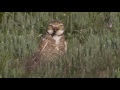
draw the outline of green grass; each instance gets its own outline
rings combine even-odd
[[[35,13],[29,12],[30,13],[17,12],[13,13],[5,12],[2,18],[1,17],[0,30],[0,77],[3,78],[19,78],[23,77],[30,78],[81,78],[119,78],[120,76],[120,47],[119,49],[120,43],[120,13],[118,12],[38,12],[33,12]],[[26,59],[27,57],[32,55],[35,51],[36,50],[40,40],[41,36],[45,34],[46,28],[47,23],[51,20],[53,20],[54,19],[58,19],[64,22],[66,31],[65,32],[66,38],[68,42],[68,50],[66,55],[57,61],[53,63],[42,63],[42,65],[30,74],[29,75],[24,72],[25,70],[25,63],[30,59]]]

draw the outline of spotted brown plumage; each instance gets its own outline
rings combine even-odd
[[[42,38],[40,44],[39,42],[39,46],[37,50],[32,57],[32,58],[29,62],[29,64],[27,64],[27,68],[32,68],[39,64],[39,63],[43,61],[48,62],[55,61],[58,57],[62,56],[61,57],[66,53],[67,49],[67,43],[65,39],[64,31],[65,31],[63,23],[60,21],[55,21],[57,20],[49,22],[48,27],[47,25],[47,30],[45,36]]]

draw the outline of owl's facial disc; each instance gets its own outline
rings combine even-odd
[[[50,34],[52,36],[59,36],[63,34],[64,32],[64,25],[62,24],[49,24],[48,28],[48,32],[47,30],[48,34]]]
[[[53,36],[55,35],[59,36],[63,34],[64,32],[64,30],[49,30],[47,31],[48,33],[49,34]]]
[[[62,35],[64,32],[64,28],[63,24],[58,24],[60,25],[54,25],[53,27],[55,35],[58,36]]]

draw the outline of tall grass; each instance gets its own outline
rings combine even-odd
[[[120,47],[119,49],[120,43],[120,13],[116,12],[33,12],[35,13],[29,12],[30,13],[22,12],[12,12],[14,13],[5,12],[2,18],[2,22],[0,24],[0,77],[3,78],[13,77],[14,78],[20,77],[45,78],[52,78],[50,77],[59,78],[74,78],[78,77],[81,78],[85,78],[87,77],[92,78],[101,77],[101,78],[105,77],[107,78],[120,77],[120,69],[119,71],[120,65]],[[61,58],[57,61],[54,63],[44,63],[33,73],[29,75],[28,75],[24,73],[26,58],[34,53],[37,47],[40,40],[41,36],[45,34],[46,28],[47,23],[51,20],[55,20],[53,19],[58,19],[64,22],[66,31],[65,32],[66,38],[68,42],[68,50],[66,56]]]

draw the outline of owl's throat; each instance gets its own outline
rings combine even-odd
[[[59,44],[60,42],[60,38],[61,40],[62,36],[58,36],[56,35],[52,37],[54,38],[52,39],[54,39],[56,44]]]
[[[51,34],[52,38],[54,36],[60,36],[64,35],[64,31],[62,34],[56,34],[56,31],[55,31]]]

